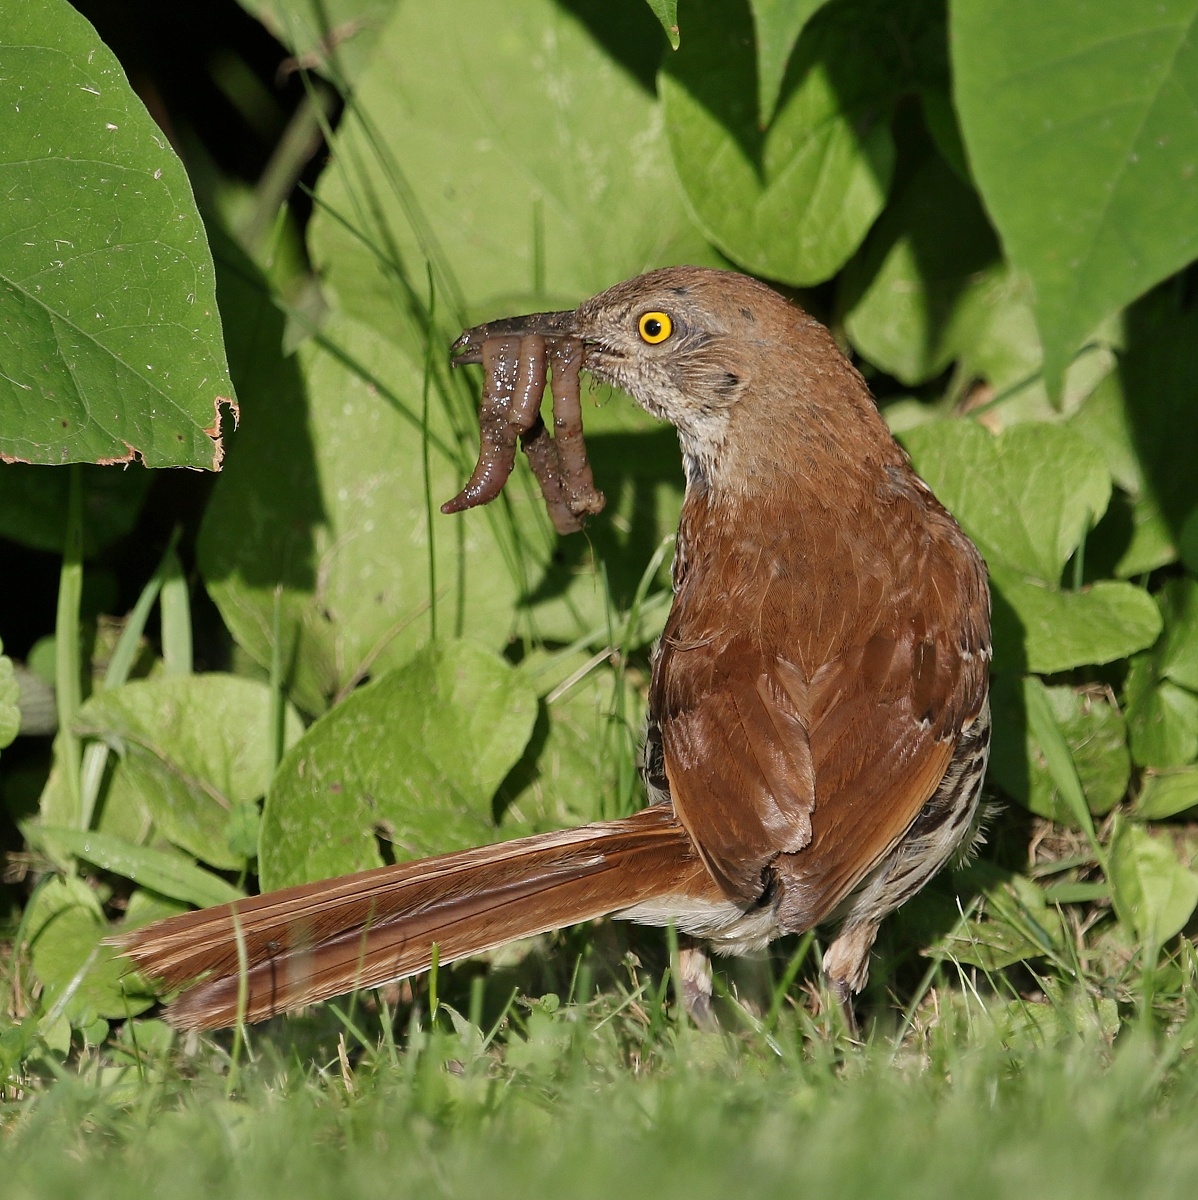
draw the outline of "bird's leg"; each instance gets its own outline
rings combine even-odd
[[[837,1001],[851,1037],[855,1040],[860,1036],[853,1005],[854,996],[863,989],[868,978],[870,953],[879,929],[878,922],[866,922],[841,930],[823,956],[822,969],[828,988]]]
[[[709,1031],[718,1027],[712,1004],[713,985],[710,959],[699,942],[680,934],[678,955],[679,991],[686,1013],[698,1028]]]

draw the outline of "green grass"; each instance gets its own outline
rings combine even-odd
[[[720,1032],[696,1031],[675,1009],[667,976],[640,969],[625,955],[623,984],[612,974],[586,1004],[510,998],[511,969],[487,977],[447,974],[440,982],[474,1019],[443,1005],[430,1023],[422,986],[395,1027],[375,998],[274,1022],[238,1044],[230,1036],[177,1038],[156,1019],[134,1021],[64,1063],[54,1054],[34,1054],[10,1080],[0,1112],[0,1170],[5,1198],[167,1196],[300,1200],[304,1198],[428,1196],[717,1197],[748,1195],[935,1197],[1191,1196],[1198,1173],[1198,1076],[1192,1052],[1198,1017],[1191,980],[1162,1024],[1081,991],[1049,1000],[987,993],[984,979],[944,977],[904,1024],[896,1010],[880,1011],[864,1043],[850,1041],[834,1010],[821,1016],[810,992],[791,994],[771,1017],[768,987],[757,1000],[723,998]],[[584,968],[572,983],[582,995],[592,988]]]

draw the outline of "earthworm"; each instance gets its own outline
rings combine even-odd
[[[605,498],[595,487],[582,433],[579,373],[583,357],[582,341],[574,337],[523,332],[527,318],[514,318],[468,329],[455,344],[455,364],[481,362],[485,372],[483,394],[479,412],[480,447],[478,460],[467,486],[441,509],[448,514],[490,502],[500,493],[513,468],[517,435],[540,487],[552,523],[559,535],[580,530],[583,516],[600,512]],[[548,367],[551,367],[555,438],[539,416]]]

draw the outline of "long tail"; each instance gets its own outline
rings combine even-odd
[[[262,1020],[278,1013],[361,988],[370,988],[429,969],[435,942],[441,964],[479,953],[510,941],[619,911],[655,899],[713,896],[713,885],[689,836],[666,805],[655,805],[625,819],[525,838],[276,891],[223,906],[182,914],[111,939],[144,973],[171,988],[196,981],[168,1007],[169,1019],[182,1028],[206,1029]]]

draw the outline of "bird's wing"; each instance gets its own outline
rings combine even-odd
[[[764,580],[754,601],[757,618],[731,637],[718,637],[700,602],[663,637],[656,695],[665,768],[675,809],[725,891],[744,902],[761,898],[771,863],[784,875],[797,926],[822,921],[905,833],[944,775],[961,732],[985,704],[989,639],[985,569],[970,549],[962,556],[954,527],[950,550],[920,538],[884,585],[849,577],[804,589]]]

